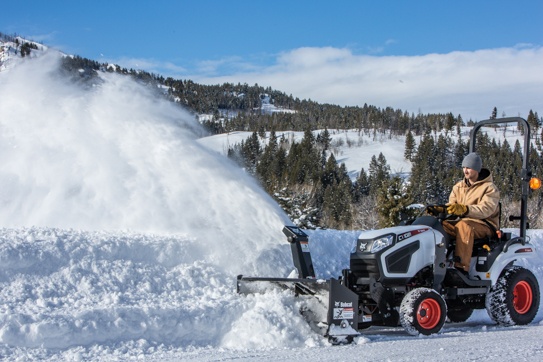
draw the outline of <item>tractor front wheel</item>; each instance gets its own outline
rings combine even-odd
[[[417,288],[406,294],[401,303],[400,310],[400,323],[410,335],[429,335],[440,332],[446,320],[447,310],[446,304],[442,296],[434,290],[429,288]]]

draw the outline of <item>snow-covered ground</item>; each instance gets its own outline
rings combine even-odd
[[[277,249],[277,254],[271,256],[257,251],[247,251],[243,239],[230,247],[240,250],[240,258],[228,262],[216,260],[207,240],[193,236],[165,236],[124,232],[84,231],[33,227],[0,230],[0,355],[10,359],[40,358],[70,360],[111,360],[126,359],[207,361],[214,360],[349,360],[353,358],[376,361],[399,360],[407,361],[434,360],[540,360],[543,356],[541,311],[532,326],[498,327],[490,320],[485,311],[477,311],[466,323],[446,325],[442,333],[428,337],[411,337],[401,328],[370,328],[350,346],[330,346],[324,338],[314,333],[298,312],[299,301],[289,293],[274,291],[264,295],[239,296],[235,291],[235,274],[229,270],[235,265],[237,269],[251,269],[251,260],[257,260],[278,270],[264,275],[286,275],[279,272],[292,266],[284,257],[289,253],[289,245],[282,239],[266,241],[268,248]],[[356,232],[316,231],[311,233],[311,247],[317,274],[322,277],[337,276],[348,260],[348,253]],[[543,252],[539,252],[538,262],[531,265],[541,284]],[[538,250],[543,250],[543,231],[530,231]],[[248,217],[239,223],[256,222],[254,218]]]
[[[236,275],[286,276],[293,270],[289,246],[280,230],[289,221],[279,207],[248,177],[222,155],[195,139],[193,118],[172,104],[152,97],[151,92],[117,75],[103,75],[104,83],[89,91],[56,78],[54,54],[24,63],[0,75],[0,281],[0,357],[9,360],[117,360],[140,359],[159,361],[290,360],[308,361],[325,360],[419,361],[424,360],[543,360],[542,310],[530,326],[504,328],[494,325],[484,311],[476,312],[466,323],[446,325],[442,333],[428,337],[411,337],[400,328],[370,328],[351,345],[335,347],[311,330],[298,311],[301,302],[289,293],[276,291],[263,295],[240,296],[235,292]],[[358,232],[323,230],[310,232],[311,250],[318,277],[337,276],[348,263],[348,254]],[[543,230],[532,230],[529,234],[538,251],[537,261],[527,265],[543,283]],[[390,147],[386,141],[372,145],[372,154],[390,152],[403,154],[403,141]],[[365,146],[343,150],[346,162],[365,151]],[[369,159],[351,168],[358,171]]]

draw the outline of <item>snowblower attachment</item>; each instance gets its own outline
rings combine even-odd
[[[308,235],[300,228],[293,226],[284,226],[283,231],[291,245],[293,262],[298,272],[298,278],[248,277],[237,275],[237,293],[242,294],[263,294],[275,288],[292,291],[302,302],[301,313],[315,331],[328,337],[331,342],[335,344],[351,342],[354,336],[360,335],[357,331],[358,321],[358,295],[343,285],[340,280],[332,278],[328,280],[316,279],[310,252]]]

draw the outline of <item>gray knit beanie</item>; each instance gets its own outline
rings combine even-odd
[[[478,172],[480,172],[482,167],[482,161],[479,155],[475,153],[470,153],[463,159],[462,166],[462,167],[466,167],[474,170]]]

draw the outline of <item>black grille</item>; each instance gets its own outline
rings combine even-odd
[[[372,276],[378,279],[379,275],[379,268],[376,259],[361,259],[356,257],[352,257],[350,261],[350,267],[351,271],[356,277],[361,278],[366,278]]]
[[[387,266],[388,272],[393,273],[407,273],[410,265],[411,259],[413,254],[419,250],[420,246],[420,241],[418,240],[403,247],[388,255],[385,259]]]

